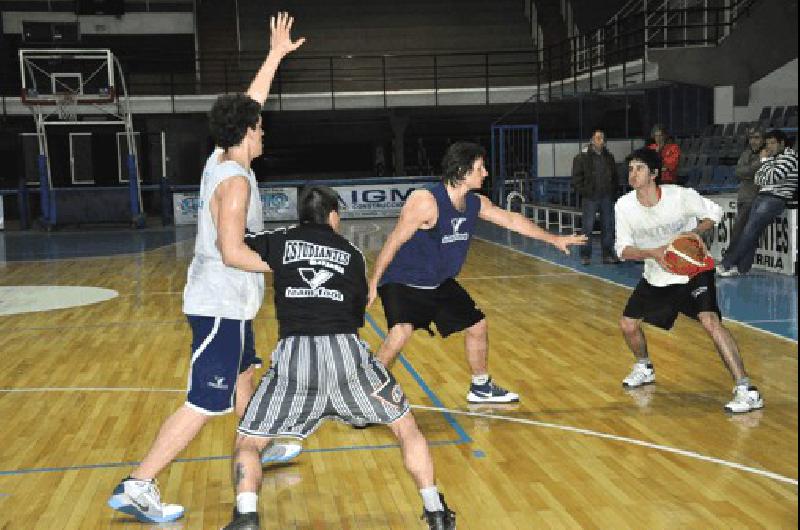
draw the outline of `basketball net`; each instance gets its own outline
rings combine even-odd
[[[65,92],[56,94],[56,110],[59,119],[72,121],[77,118],[77,99],[75,94],[71,92]]]

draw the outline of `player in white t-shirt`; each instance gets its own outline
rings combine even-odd
[[[666,330],[671,329],[678,314],[682,313],[699,321],[713,341],[723,362],[735,380],[734,397],[725,407],[727,412],[742,413],[763,408],[763,400],[757,388],[751,385],[733,336],[721,322],[721,314],[717,303],[714,271],[707,271],[691,278],[669,272],[663,259],[667,245],[679,234],[692,234],[702,243],[701,234],[713,228],[721,219],[721,208],[692,189],[674,185],[659,185],[661,161],[657,152],[643,148],[635,151],[627,158],[629,183],[633,190],[620,198],[615,204],[616,234],[615,251],[622,260],[644,260],[644,274],[627,303],[619,323],[624,337],[636,360],[632,372],[622,381],[625,388],[634,388],[655,382],[655,373],[648,353],[646,340],[641,325],[642,321]]]
[[[294,20],[285,12],[271,18],[270,51],[245,94],[226,94],[216,99],[209,116],[210,129],[217,147],[206,163],[201,180],[197,235],[193,259],[187,274],[183,308],[192,329],[192,353],[186,402],[164,421],[152,446],[140,464],[117,485],[108,501],[109,507],[148,523],[169,523],[183,516],[184,507],[162,502],[154,479],[194,438],[210,418],[236,410],[240,417],[253,393],[252,368],[258,363],[253,342],[252,321],[260,307],[264,292],[263,272],[270,271],[258,255],[244,244],[245,228],[255,232],[264,228],[259,191],[250,164],[263,150],[261,110],[282,57],[303,45],[304,39],[291,40],[290,31]]]

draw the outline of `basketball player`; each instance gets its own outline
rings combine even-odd
[[[248,236],[247,241],[273,271],[276,314],[279,325],[279,340],[273,354],[271,368],[261,381],[241,421],[234,456],[234,473],[237,496],[233,520],[224,530],[255,530],[259,528],[257,496],[262,480],[261,453],[274,438],[292,438],[302,441],[314,432],[325,418],[333,417],[352,424],[387,424],[399,441],[405,466],[419,488],[424,505],[423,516],[430,529],[455,530],[455,515],[446,505],[434,482],[433,464],[426,440],[419,430],[400,386],[356,334],[363,324],[367,295],[366,266],[360,250],[336,232],[339,224],[338,195],[328,187],[315,186],[302,190],[298,202],[299,226]]]
[[[253,365],[256,361],[251,324],[262,302],[264,290],[263,272],[268,269],[257,255],[243,243],[245,228],[255,231],[263,229],[263,218],[259,191],[250,164],[262,151],[261,111],[280,60],[301,45],[304,39],[292,42],[290,35],[293,19],[283,12],[271,19],[270,51],[246,93],[220,96],[213,105],[210,115],[210,128],[217,147],[206,163],[201,180],[197,235],[194,256],[188,271],[183,308],[193,333],[187,401],[164,422],[152,447],[138,467],[116,487],[108,501],[111,508],[133,516],[143,522],[160,523],[176,520],[184,514],[183,506],[162,503],[154,479],[192,440],[211,417],[235,411],[240,416],[252,393]]]
[[[616,253],[622,260],[644,260],[644,274],[628,301],[620,321],[622,333],[636,360],[632,372],[622,381],[625,387],[634,388],[655,382],[655,373],[648,353],[646,340],[641,327],[642,321],[666,330],[671,329],[678,314],[682,313],[699,321],[713,341],[724,364],[735,380],[734,397],[725,407],[726,412],[744,413],[763,407],[763,400],[757,388],[751,385],[733,336],[722,323],[720,310],[717,303],[714,270],[707,271],[692,278],[669,273],[663,257],[668,244],[677,234],[690,233],[705,247],[700,235],[714,227],[721,220],[722,209],[713,202],[700,196],[695,190],[675,185],[660,185],[659,175],[662,165],[658,152],[642,147],[628,156],[629,184],[634,189],[616,202]]]
[[[558,236],[545,231],[520,214],[507,211],[492,204],[489,199],[475,193],[488,175],[484,165],[485,151],[479,144],[458,141],[448,148],[442,162],[442,182],[429,190],[414,190],[402,209],[398,222],[378,255],[370,283],[369,304],[380,295],[390,330],[377,355],[380,361],[388,368],[416,329],[428,329],[433,322],[442,338],[456,332],[464,331],[466,356],[472,373],[472,383],[466,398],[469,403],[509,403],[518,401],[520,396],[495,384],[488,373],[488,328],[485,317],[470,296],[455,279],[463,266],[478,217],[526,236],[547,242],[568,254],[568,246],[585,244],[588,238],[582,235]]]

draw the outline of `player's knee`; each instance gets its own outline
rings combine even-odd
[[[414,417],[410,411],[403,416],[390,424],[388,425],[398,439],[402,441],[412,439],[418,436],[422,436]]]
[[[388,340],[384,342],[382,349],[391,349],[399,351],[405,343],[411,336],[414,330],[412,324],[406,323],[400,323],[402,324],[397,324],[391,328],[388,336]]]
[[[475,324],[468,328],[467,327],[466,333],[472,337],[482,337],[488,335],[488,324],[485,318]]]
[[[698,315],[698,319],[701,324],[707,331],[712,332],[718,330],[722,325],[718,315],[713,312],[703,312]]]
[[[255,451],[259,453],[262,452],[269,442],[269,439],[265,438],[244,435],[242,434],[237,434],[236,445],[236,452],[245,451]]]
[[[619,321],[619,326],[622,332],[626,334],[632,334],[637,332],[640,328],[640,324],[638,320],[629,318],[629,317],[622,316]]]

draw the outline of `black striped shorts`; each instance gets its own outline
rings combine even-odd
[[[367,345],[354,334],[339,334],[318,336],[292,336],[281,339],[272,355],[272,365],[261,381],[247,408],[238,429],[241,434],[265,437],[291,437],[303,439],[313,433],[325,418],[335,418],[351,424],[389,424],[404,416],[410,407],[404,393],[394,378],[370,352]]]

